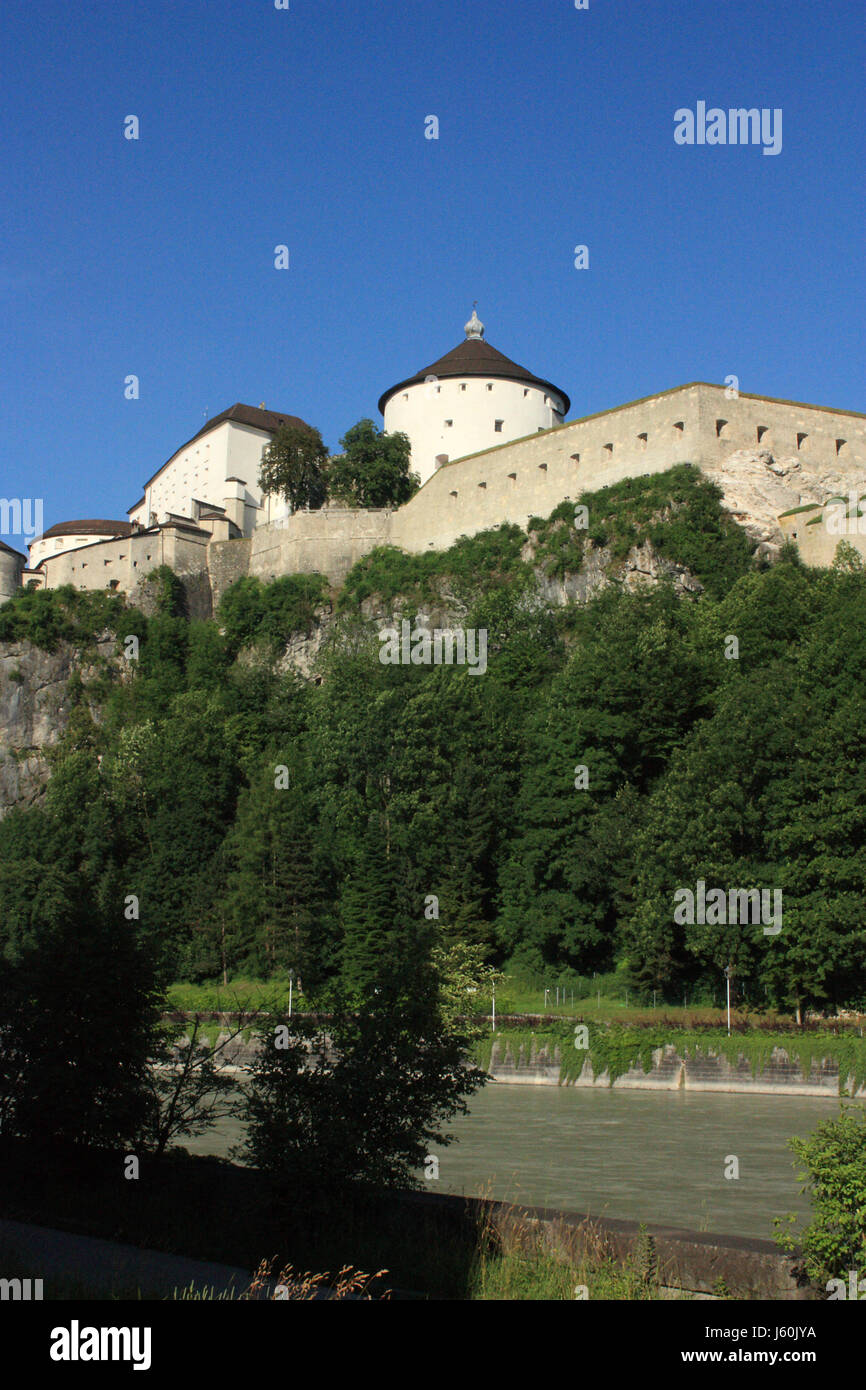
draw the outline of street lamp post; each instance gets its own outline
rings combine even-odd
[[[730,1002],[732,970],[730,965],[725,967],[727,1002],[727,1035],[731,1036],[731,1006]]]

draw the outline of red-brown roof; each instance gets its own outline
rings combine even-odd
[[[230,421],[246,425],[275,435],[283,424],[308,430],[312,428],[299,417],[239,403],[233,406],[208,420],[196,434],[173,451],[172,455],[144,484],[145,490],[172,461],[177,455],[198,439],[224,422]],[[137,503],[128,510],[134,510],[142,503]]]
[[[84,520],[75,520],[58,523],[49,528],[34,540],[71,535],[89,535],[128,536],[131,532],[131,523],[127,521],[104,519],[88,519]]]
[[[562,399],[565,414],[570,407],[570,399],[561,389],[545,379],[538,378],[527,369],[512,361],[483,339],[469,338],[459,344],[442,358],[386,391],[379,400],[379,409],[383,414],[385,405],[392,395],[409,386],[422,383],[430,376],[442,379],[473,376],[522,382],[533,385],[547,392],[553,392]]]

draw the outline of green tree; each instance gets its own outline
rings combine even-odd
[[[224,912],[227,943],[225,953],[232,969],[249,969],[268,975],[278,971],[291,971],[302,979],[307,993],[316,989],[335,966],[336,938],[333,897],[334,871],[328,840],[319,827],[319,811],[311,787],[312,775],[300,754],[291,753],[285,762],[280,755],[265,761],[258,776],[240,800],[236,819],[224,843],[223,852],[228,869],[226,890],[216,909],[217,920]],[[287,786],[276,787],[278,765],[286,768]]]
[[[778,1217],[776,1240],[787,1250],[801,1249],[807,1274],[814,1283],[825,1285],[832,1279],[842,1280],[848,1297],[849,1272],[855,1272],[857,1282],[866,1275],[866,1115],[860,1105],[842,1107],[837,1118],[822,1121],[808,1137],[789,1139],[789,1144],[803,1168],[798,1175],[813,1203],[813,1217],[799,1235],[795,1235],[795,1217],[790,1215],[785,1224]]]
[[[49,903],[34,938],[13,962],[0,962],[0,1118],[4,1134],[24,1140],[110,1147],[138,1142],[146,1134],[150,1102],[148,1060],[158,1046],[161,994],[151,953],[144,948],[133,924],[124,921],[121,907],[113,913],[100,913],[91,897],[81,894],[69,897],[61,909]]]
[[[372,420],[365,418],[352,427],[340,441],[344,453],[331,459],[328,466],[328,491],[331,499],[349,507],[368,508],[400,507],[412,497],[420,485],[417,475],[410,472],[411,443],[405,434],[380,431]]]
[[[469,1039],[458,1023],[447,1023],[439,1006],[436,976],[416,960],[412,978],[380,976],[379,991],[361,1008],[350,1008],[338,997],[326,1028],[284,1019],[262,1033],[246,1109],[248,1161],[292,1185],[317,1188],[352,1184],[419,1186],[418,1172],[432,1144],[445,1145],[453,1141],[443,1127],[449,1119],[467,1109],[465,1097],[484,1084],[485,1073],[465,1060]]]
[[[263,452],[259,475],[259,485],[264,493],[282,496],[290,504],[292,511],[321,508],[326,498],[325,471],[328,453],[319,431],[311,427],[282,425]]]

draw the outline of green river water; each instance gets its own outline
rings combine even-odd
[[[458,1143],[431,1152],[439,1159],[439,1178],[427,1184],[432,1191],[484,1195],[530,1204],[727,1234],[771,1238],[773,1217],[791,1211],[808,1213],[809,1199],[800,1195],[793,1155],[785,1146],[789,1136],[807,1134],[820,1120],[838,1113],[838,1100],[806,1097],[677,1091],[625,1091],[490,1083],[472,1100],[470,1114],[456,1119],[452,1129]],[[242,1136],[238,1122],[227,1122],[198,1139],[185,1141],[191,1152],[225,1154]],[[724,1178],[727,1156],[739,1159],[739,1179]]]

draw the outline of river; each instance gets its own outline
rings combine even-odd
[[[485,1195],[527,1204],[744,1236],[772,1238],[772,1217],[790,1212],[808,1213],[810,1202],[799,1193],[794,1156],[785,1144],[790,1135],[806,1135],[819,1121],[838,1114],[838,1101],[807,1097],[675,1091],[625,1091],[490,1083],[472,1100],[470,1113],[453,1121],[454,1144],[430,1151],[439,1159],[439,1178],[427,1184],[432,1191]],[[225,1155],[243,1134],[239,1122],[225,1121],[202,1137],[184,1141],[191,1152]],[[739,1179],[724,1177],[728,1155],[739,1161]]]

